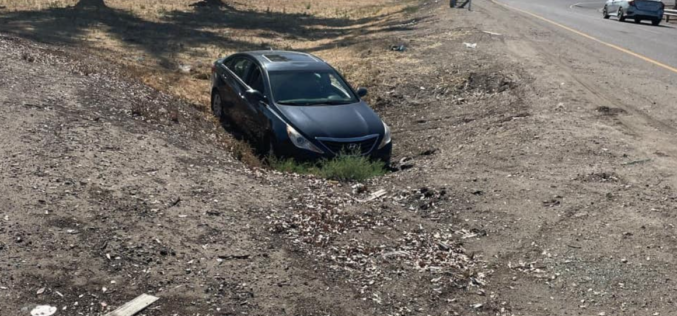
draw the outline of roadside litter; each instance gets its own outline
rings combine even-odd
[[[488,31],[481,31],[484,33],[494,36],[502,36],[502,34]]]
[[[130,316],[134,315],[147,307],[159,299],[159,298],[154,296],[143,294],[130,301],[119,308],[110,313],[109,313],[104,316]]]
[[[46,305],[42,305],[35,307],[31,312],[31,316],[50,316],[56,313],[57,309],[57,308],[52,306]]]
[[[475,49],[477,47],[477,43],[469,43],[465,42],[462,44],[464,44],[466,48]]]
[[[387,194],[387,191],[382,189],[372,193],[369,197],[364,200],[357,200],[362,203],[371,201],[379,198]]]
[[[392,45],[390,48],[391,51],[395,51],[402,52],[406,50],[406,46],[403,44],[399,44],[401,45]]]
[[[627,162],[622,164],[623,166],[627,166],[631,165],[640,164],[646,163],[651,161],[653,159],[641,159],[643,160],[638,160]]]
[[[190,73],[192,71],[192,67],[189,65],[179,65],[178,67],[180,72],[185,73]]]

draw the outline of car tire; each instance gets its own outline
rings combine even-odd
[[[609,16],[606,5],[603,9],[603,17],[604,19],[608,19],[610,18],[610,14]]]
[[[217,91],[212,92],[211,108],[212,112],[220,121],[224,118],[223,107],[223,102],[220,95]]]
[[[641,23],[641,19],[634,19],[634,23],[639,24]]]
[[[618,16],[618,21],[621,22],[625,22],[626,18],[623,13],[622,9],[619,9],[617,16]]]
[[[656,19],[652,20],[652,25],[655,26],[659,26],[661,22],[661,20],[659,19]]]

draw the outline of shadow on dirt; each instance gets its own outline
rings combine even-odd
[[[331,40],[330,44],[317,48],[343,46],[354,41],[350,34],[367,35],[372,33],[393,30],[403,30],[394,22],[383,22],[385,15],[359,19],[318,17],[306,14],[242,10],[216,0],[206,0],[194,3],[190,11],[172,11],[164,14],[156,21],[146,20],[128,11],[106,6],[102,0],[82,0],[74,6],[65,8],[50,8],[38,11],[19,11],[0,14],[0,31],[44,43],[63,45],[80,45],[86,47],[99,47],[98,42],[106,40],[100,36],[96,36],[96,32],[103,32],[126,48],[143,51],[156,58],[159,65],[169,69],[176,67],[174,56],[191,48],[203,46],[217,47],[220,51],[231,50],[239,51],[288,47],[272,47],[265,39],[281,38],[285,39],[314,41]],[[262,38],[245,41],[230,35],[240,33]]]

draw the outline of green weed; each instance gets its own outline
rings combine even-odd
[[[385,163],[378,161],[373,161],[363,156],[342,154],[335,158],[328,160],[323,160],[316,163],[301,163],[291,159],[280,159],[268,156],[267,161],[270,167],[278,171],[301,174],[313,174],[328,179],[340,181],[354,181],[361,182],[376,177],[386,175]]]

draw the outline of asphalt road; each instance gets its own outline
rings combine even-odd
[[[652,26],[647,20],[639,26],[632,21],[622,23],[612,16],[608,21],[602,18],[601,9],[606,1],[554,0],[496,0],[500,3],[529,12],[579,31],[605,42],[616,45],[677,69],[677,24],[664,22],[658,27]],[[673,3],[667,2],[666,4],[671,7]],[[628,54],[626,58],[634,58]]]

